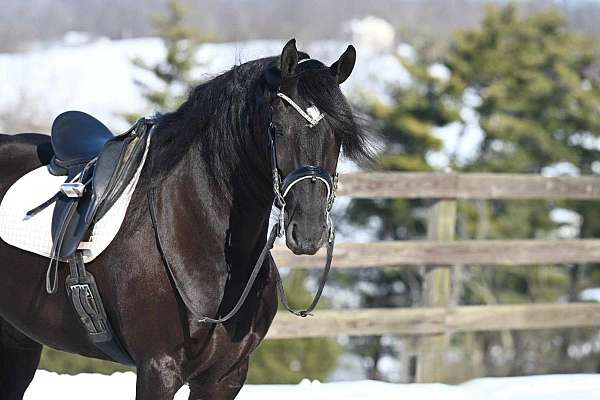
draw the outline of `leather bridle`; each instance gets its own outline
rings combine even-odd
[[[284,220],[286,203],[285,199],[293,186],[304,180],[310,179],[314,183],[321,181],[327,187],[327,197],[325,211],[325,216],[328,230],[326,262],[317,291],[309,307],[302,310],[297,310],[290,307],[287,298],[278,269],[275,266],[276,282],[280,300],[286,309],[293,314],[302,317],[310,315],[318,303],[324,289],[331,265],[335,240],[335,228],[330,214],[335,200],[338,180],[338,173],[333,176],[322,166],[306,165],[297,168],[281,179],[277,159],[275,136],[275,132],[272,121],[269,125],[269,142],[270,146],[273,187],[275,195],[274,205],[279,209],[279,220],[273,228],[270,237],[274,237],[273,231],[280,237],[285,234],[285,225]],[[277,96],[289,104],[307,121],[310,128],[314,128],[325,117],[315,106],[311,106],[305,111],[289,97],[278,91]],[[266,245],[272,247],[269,239]]]
[[[279,231],[278,236],[281,237],[284,233],[284,220],[286,203],[285,199],[293,186],[304,180],[310,179],[314,183],[319,181],[326,185],[327,193],[327,199],[325,211],[328,230],[328,241],[332,240],[334,233],[334,226],[331,219],[330,214],[336,196],[338,175],[332,176],[326,169],[321,166],[305,165],[297,168],[288,174],[282,180],[277,159],[275,134],[275,130],[271,121],[268,130],[269,144],[271,156],[271,161],[273,188],[275,195],[274,205],[280,210],[278,225]],[[307,126],[314,128],[325,117],[315,106],[311,106],[305,111],[295,102],[285,94],[278,92],[277,96],[289,104],[308,122]]]
[[[286,202],[285,198],[292,188],[301,181],[309,179],[314,183],[321,182],[327,186],[327,198],[325,210],[328,232],[326,262],[317,291],[310,305],[305,309],[297,310],[290,307],[278,268],[274,268],[277,288],[281,302],[288,311],[297,316],[304,317],[310,315],[317,305],[322,294],[331,265],[335,240],[335,229],[330,214],[336,195],[338,175],[333,176],[321,166],[305,165],[297,168],[288,174],[282,179],[277,161],[275,130],[270,120],[268,134],[271,159],[273,186],[275,197],[273,205],[279,209],[279,220],[272,228],[266,243],[259,256],[243,291],[238,301],[231,311],[223,317],[215,319],[205,316],[194,315],[191,305],[185,304],[192,315],[200,322],[213,324],[226,322],[234,316],[242,307],[264,263],[265,258],[273,247],[276,237],[282,237],[285,233],[284,219]],[[292,106],[308,123],[309,127],[314,128],[325,116],[314,106],[309,107],[306,111],[290,98],[281,92],[277,92],[277,96]],[[159,249],[168,269],[172,274],[172,269],[166,257],[163,244],[158,229],[155,206],[155,190],[149,190],[148,199],[150,214],[155,231]]]

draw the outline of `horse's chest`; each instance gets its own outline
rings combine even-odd
[[[233,370],[242,363],[246,362],[251,353],[256,349],[265,336],[277,310],[277,299],[275,286],[270,276],[258,295],[250,300],[240,312],[240,316],[234,320],[224,324],[220,324],[213,329],[207,340],[192,340],[196,345],[192,362],[196,373],[200,372],[214,374],[216,379],[220,379],[223,374]],[[207,325],[194,322],[190,326],[192,335],[200,337],[206,332]]]

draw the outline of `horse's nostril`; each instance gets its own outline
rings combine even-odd
[[[294,222],[292,222],[292,227],[291,231],[292,241],[297,244],[300,242],[298,242],[297,233],[297,224]]]

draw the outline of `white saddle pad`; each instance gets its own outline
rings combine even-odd
[[[52,246],[51,229],[52,216],[54,208],[54,203],[31,218],[25,218],[28,211],[38,206],[49,199],[59,191],[62,183],[67,179],[63,176],[52,176],[45,165],[26,174],[13,184],[5,195],[0,204],[0,238],[8,244],[27,251],[50,258]],[[117,234],[123,222],[130,201],[140,176],[146,158],[150,140],[147,140],[147,145],[142,161],[133,178],[116,202],[94,226],[88,242],[82,242],[79,248],[83,250],[83,259],[85,263],[92,261],[106,249]]]

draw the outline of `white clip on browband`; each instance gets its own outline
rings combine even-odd
[[[316,106],[311,106],[305,111],[295,102],[291,98],[284,94],[278,91],[277,96],[285,101],[293,107],[302,117],[308,121],[311,128],[316,126],[324,117],[324,114],[321,113]]]

